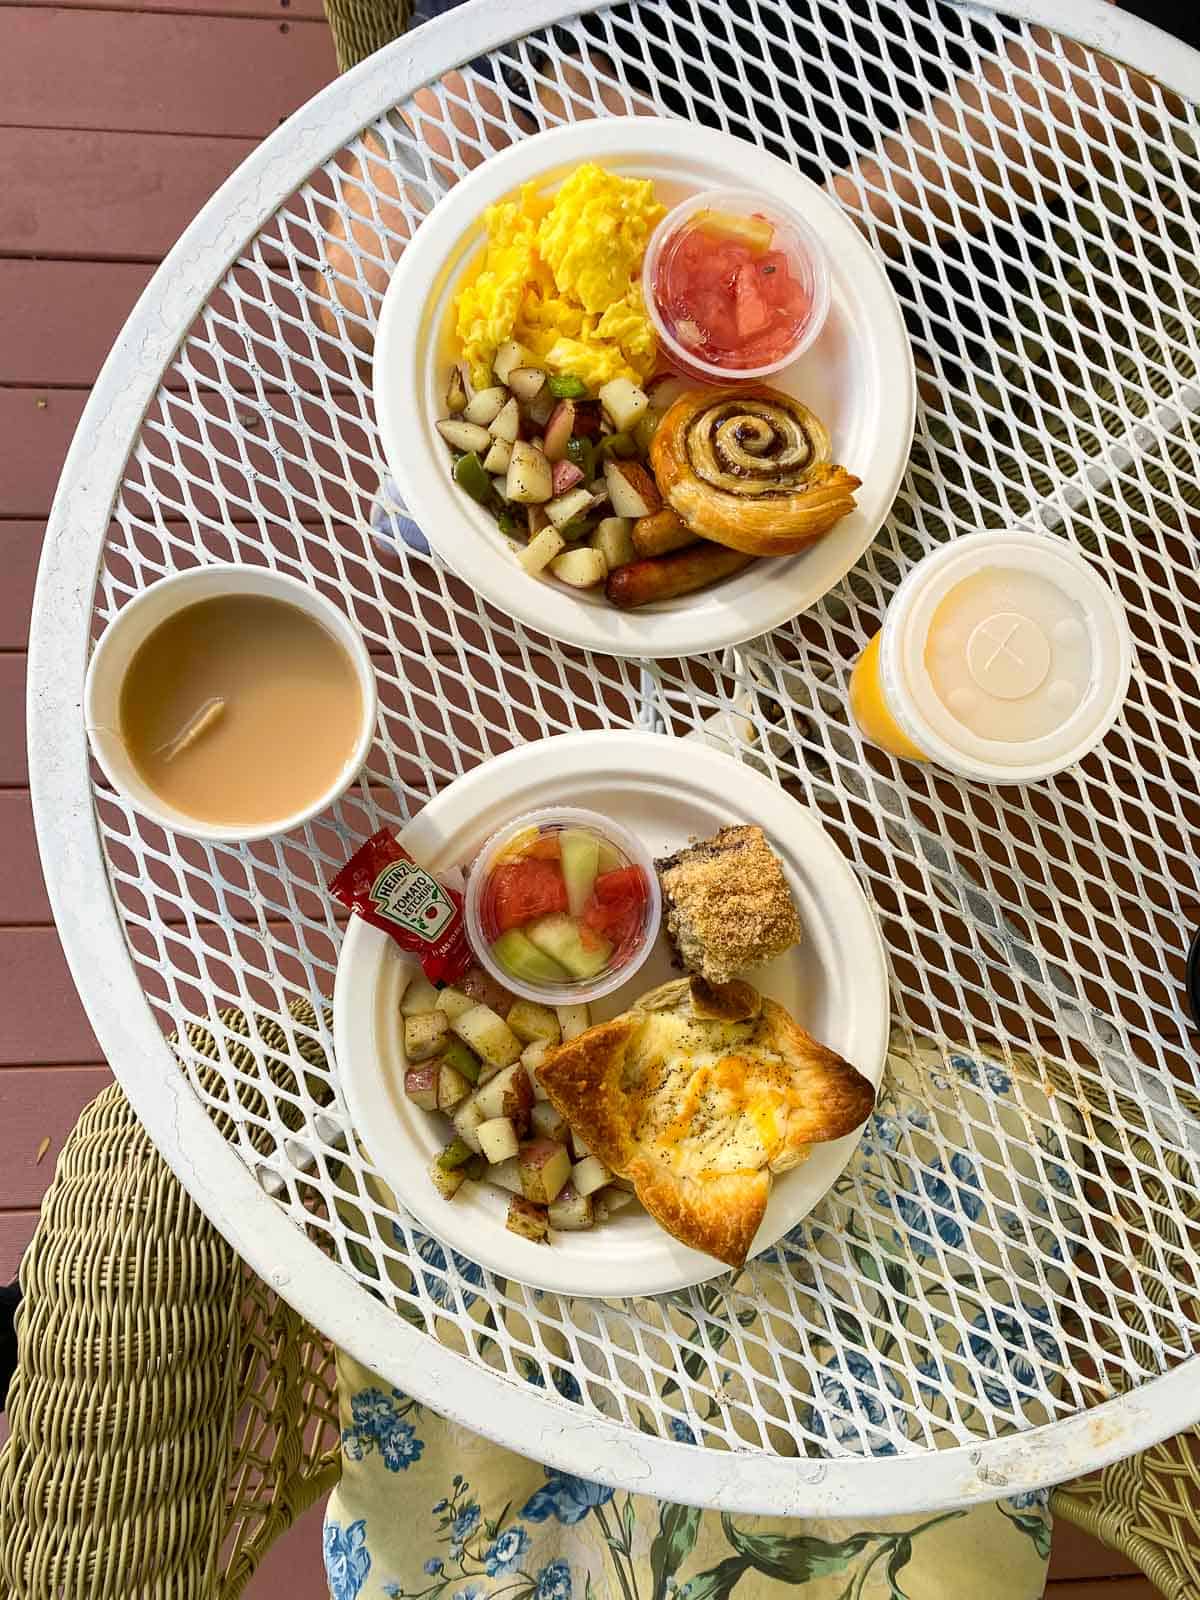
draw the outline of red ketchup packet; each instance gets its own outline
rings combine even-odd
[[[351,911],[393,938],[402,949],[417,956],[427,978],[437,987],[453,983],[472,965],[473,957],[467,941],[462,896],[442,885],[403,849],[388,829],[382,829],[366,841],[329,884],[331,895]]]

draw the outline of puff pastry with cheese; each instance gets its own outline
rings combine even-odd
[[[679,1241],[735,1267],[743,1265],[765,1212],[773,1175],[800,1163],[814,1143],[838,1138],[862,1124],[874,1104],[873,1086],[850,1063],[812,1038],[781,1007],[742,981],[713,986],[696,977],[671,982],[645,995],[623,1015],[593,1027],[548,1055],[537,1074],[550,1100],[596,1156],[613,1172],[630,1180],[647,1211]]]

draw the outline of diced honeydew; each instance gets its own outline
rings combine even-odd
[[[572,587],[581,588],[590,588],[604,581],[608,571],[603,555],[597,550],[589,546],[566,550],[550,563],[550,570],[555,577]]]
[[[575,980],[587,980],[601,972],[612,954],[613,944],[597,935],[591,935],[585,945],[579,924],[564,912],[546,914],[527,925],[524,931],[533,944],[566,969]]]
[[[577,828],[564,828],[559,835],[562,872],[566,889],[569,915],[580,918],[591,895],[597,874],[599,849],[599,837],[589,830]]]
[[[554,527],[546,527],[537,533],[528,545],[518,555],[518,561],[526,572],[532,576],[538,575],[565,550],[565,542]]]
[[[570,975],[557,963],[536,948],[520,929],[512,928],[499,935],[492,945],[492,955],[499,966],[525,982],[533,984],[568,982]]]
[[[476,1099],[471,1096],[458,1107],[454,1113],[452,1119],[456,1134],[475,1152],[482,1153],[482,1147],[478,1137],[478,1128],[488,1120],[480,1108]]]
[[[475,1000],[453,986],[449,986],[438,992],[436,1009],[443,1012],[451,1022],[476,1005]]]
[[[598,398],[617,429],[622,432],[631,431],[647,409],[649,402],[646,393],[629,379],[617,378],[600,387]]]
[[[439,1063],[437,1088],[438,1094],[438,1110],[447,1113],[454,1111],[471,1093],[473,1086],[469,1079],[450,1065],[442,1058]]]
[[[441,1011],[433,1011],[404,1017],[404,1048],[409,1063],[415,1063],[428,1059],[438,1053],[449,1026],[448,1019]]]
[[[500,384],[477,391],[467,404],[462,414],[465,421],[488,429],[510,399],[507,390]]]
[[[567,1148],[559,1142],[543,1139],[532,1139],[520,1145],[518,1156],[523,1192],[526,1199],[545,1205],[552,1203],[571,1176],[571,1163]]]
[[[602,519],[593,532],[589,542],[604,557],[607,568],[611,571],[636,559],[636,553],[632,539],[632,522],[629,518],[615,516]]]
[[[530,1116],[530,1127],[534,1135],[566,1144],[571,1134],[567,1122],[548,1100],[534,1102]]]
[[[595,1218],[592,1197],[579,1195],[569,1182],[561,1191],[548,1210],[548,1219],[551,1227],[563,1231],[582,1231],[592,1228]]]
[[[577,1192],[581,1195],[591,1195],[607,1185],[611,1179],[611,1174],[601,1161],[595,1155],[587,1155],[572,1167],[571,1180]]]
[[[513,445],[506,481],[508,500],[523,504],[539,504],[549,501],[552,495],[552,468],[544,453],[524,441],[517,440]]]
[[[574,518],[582,514],[591,505],[592,497],[588,488],[581,487],[573,489],[549,501],[546,506],[546,511],[552,525],[560,529]]]
[[[507,385],[511,374],[515,368],[533,366],[533,359],[529,351],[516,341],[510,339],[500,346],[493,361],[493,372],[499,385]]]
[[[514,397],[510,397],[492,423],[489,430],[494,440],[507,442],[510,446],[517,440],[520,430],[520,412],[518,402]]]
[[[453,449],[467,453],[484,454],[490,448],[491,438],[486,427],[465,420],[455,419],[440,420],[436,425],[439,432],[447,444]]]
[[[500,438],[496,438],[484,458],[483,465],[490,474],[503,476],[505,488],[499,491],[504,494],[507,484],[507,474],[511,461],[512,446],[510,441]]]
[[[522,404],[530,404],[540,394],[546,383],[547,374],[542,368],[521,366],[510,370],[506,381],[511,391]]]
[[[598,869],[601,874],[621,868],[626,864],[622,856],[615,846],[605,839],[600,839]]]
[[[406,1097],[423,1110],[430,1112],[438,1109],[438,1087],[439,1063],[437,1059],[406,1069],[404,1083]]]
[[[454,1018],[452,1025],[455,1033],[486,1062],[503,1067],[517,1060],[521,1052],[521,1043],[501,1017],[487,1005],[476,1005]]]
[[[477,1136],[481,1150],[490,1165],[495,1165],[518,1156],[518,1138],[512,1121],[505,1116],[481,1122],[477,1130]]]
[[[565,1042],[583,1033],[591,1025],[588,1006],[584,1003],[557,1006],[555,1010],[560,1026],[562,1042]]]
[[[422,971],[418,971],[411,979],[403,995],[400,1006],[401,1016],[406,1017],[430,1012],[437,1009],[438,991]]]
[[[534,1100],[532,1084],[523,1066],[518,1062],[503,1070],[476,1090],[474,1097],[485,1120],[501,1117],[509,1117],[520,1134],[528,1125]]]
[[[505,1227],[516,1234],[533,1242],[548,1242],[549,1227],[546,1207],[531,1202],[519,1195],[514,1195],[510,1201]]]
[[[520,999],[511,1008],[508,1015],[508,1025],[525,1046],[538,1041],[546,1041],[557,1044],[562,1036],[557,1016],[551,1008],[534,1002]]]

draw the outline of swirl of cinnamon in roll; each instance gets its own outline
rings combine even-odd
[[[677,399],[661,420],[651,445],[651,461],[661,494],[680,518],[699,536],[752,555],[782,555],[795,552],[821,536],[854,507],[860,480],[832,461],[828,431],[814,414],[792,397],[763,385],[687,392]]]

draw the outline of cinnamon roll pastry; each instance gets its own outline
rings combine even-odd
[[[855,506],[854,491],[862,481],[832,461],[829,434],[820,420],[799,401],[770,387],[757,385],[715,390],[690,390],[679,397],[662,418],[651,444],[651,463],[663,498],[696,535],[749,554],[767,556],[792,554],[826,533]]]

